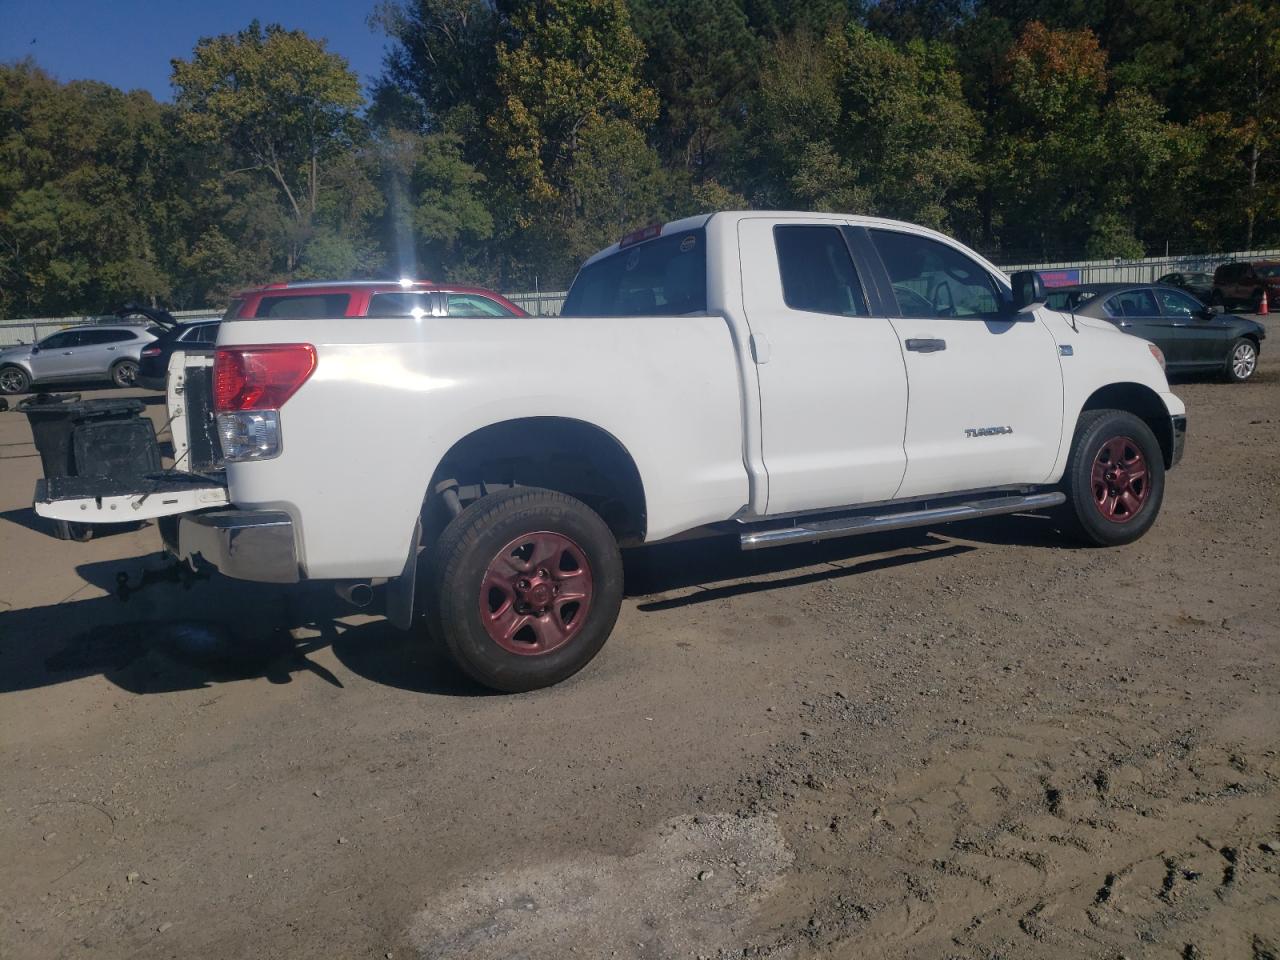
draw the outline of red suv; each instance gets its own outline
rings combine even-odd
[[[404,280],[400,281],[309,281],[272,284],[238,293],[223,316],[223,320],[274,317],[293,318],[355,317],[498,317],[527,316],[526,312],[499,294],[481,288]]]
[[[1266,292],[1269,307],[1275,306],[1280,298],[1280,261],[1257,261],[1253,262],[1234,262],[1218,267],[1214,274],[1211,303],[1229,309],[1233,307],[1244,306],[1254,312],[1260,311],[1262,294]]]

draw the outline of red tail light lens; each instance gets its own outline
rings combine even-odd
[[[158,356],[161,352],[161,348],[157,346],[151,346],[144,348],[141,352],[141,356],[148,357]]]
[[[214,369],[214,398],[216,412],[278,409],[301,387],[315,370],[317,363],[316,349],[310,344],[275,344],[220,348],[216,351]]]

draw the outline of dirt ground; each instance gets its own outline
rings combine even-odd
[[[1244,387],[1199,380],[1174,386],[1190,408],[1190,443],[1154,530],[1136,545],[1104,552],[1067,547],[1044,518],[1015,518],[744,555],[721,541],[647,548],[627,557],[628,595],[615,635],[592,667],[558,688],[520,696],[490,696],[464,683],[427,644],[316,590],[253,587],[215,578],[190,587],[157,582],[122,602],[112,595],[121,571],[132,585],[161,565],[155,528],[128,529],[84,543],[54,541],[28,507],[39,468],[22,415],[0,415],[0,957],[787,958],[1277,958],[1280,941],[1280,366],[1265,348],[1259,376]]]

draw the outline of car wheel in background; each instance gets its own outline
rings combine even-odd
[[[6,394],[11,395],[25,392],[29,389],[31,381],[29,375],[21,367],[13,366],[0,367],[0,394]]]
[[[1217,289],[1214,289],[1210,296],[1209,302],[1211,306],[1216,306],[1221,307],[1226,311],[1226,305],[1224,297],[1221,291]]]
[[[1078,422],[1064,481],[1067,501],[1063,509],[1068,530],[1087,543],[1099,546],[1114,546],[1132,542],[1147,532],[1161,509],[1164,487],[1164,463],[1162,449],[1148,425],[1133,414],[1118,410],[1094,410],[1083,413]]]
[[[1238,338],[1232,345],[1225,367],[1225,374],[1227,379],[1232,382],[1243,382],[1250,379],[1256,373],[1258,354],[1257,345],[1250,338]]]
[[[487,496],[472,504],[450,522],[437,541],[429,573],[427,614],[429,627],[465,674],[485,686],[505,692],[522,692],[552,685],[581,670],[601,649],[616,622],[622,596],[623,565],[615,538],[601,518],[585,504],[562,493],[536,488],[519,488]]]
[[[132,387],[136,384],[139,366],[137,362],[132,360],[122,360],[115,363],[111,368],[111,380],[118,387]]]

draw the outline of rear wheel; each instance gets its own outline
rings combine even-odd
[[[555,684],[582,669],[600,651],[616,621],[622,597],[622,562],[616,539],[600,517],[583,503],[559,492],[524,487],[492,495],[475,502],[450,522],[436,543],[431,567],[427,615],[432,632],[442,641],[459,667],[476,682],[503,692],[522,692]]]
[[[1210,305],[1221,307],[1225,310],[1226,306],[1225,300],[1221,290],[1214,289],[1210,297]]]
[[[116,386],[122,388],[131,387],[136,384],[139,366],[137,362],[132,360],[122,360],[115,363],[111,369],[111,379]]]
[[[6,366],[0,369],[0,393],[11,395],[25,392],[29,389],[31,381],[29,375],[21,367],[13,366]]]
[[[1164,492],[1164,468],[1163,453],[1152,431],[1142,420],[1128,412],[1116,410],[1085,411],[1079,420],[1064,480],[1067,501],[1064,506],[1069,529],[1086,542],[1098,546],[1113,546],[1133,542],[1147,532],[1159,512]]]
[[[1243,382],[1248,380],[1256,373],[1258,354],[1257,345],[1251,340],[1247,338],[1238,338],[1232,345],[1225,367],[1225,374],[1227,379],[1232,382]]]

